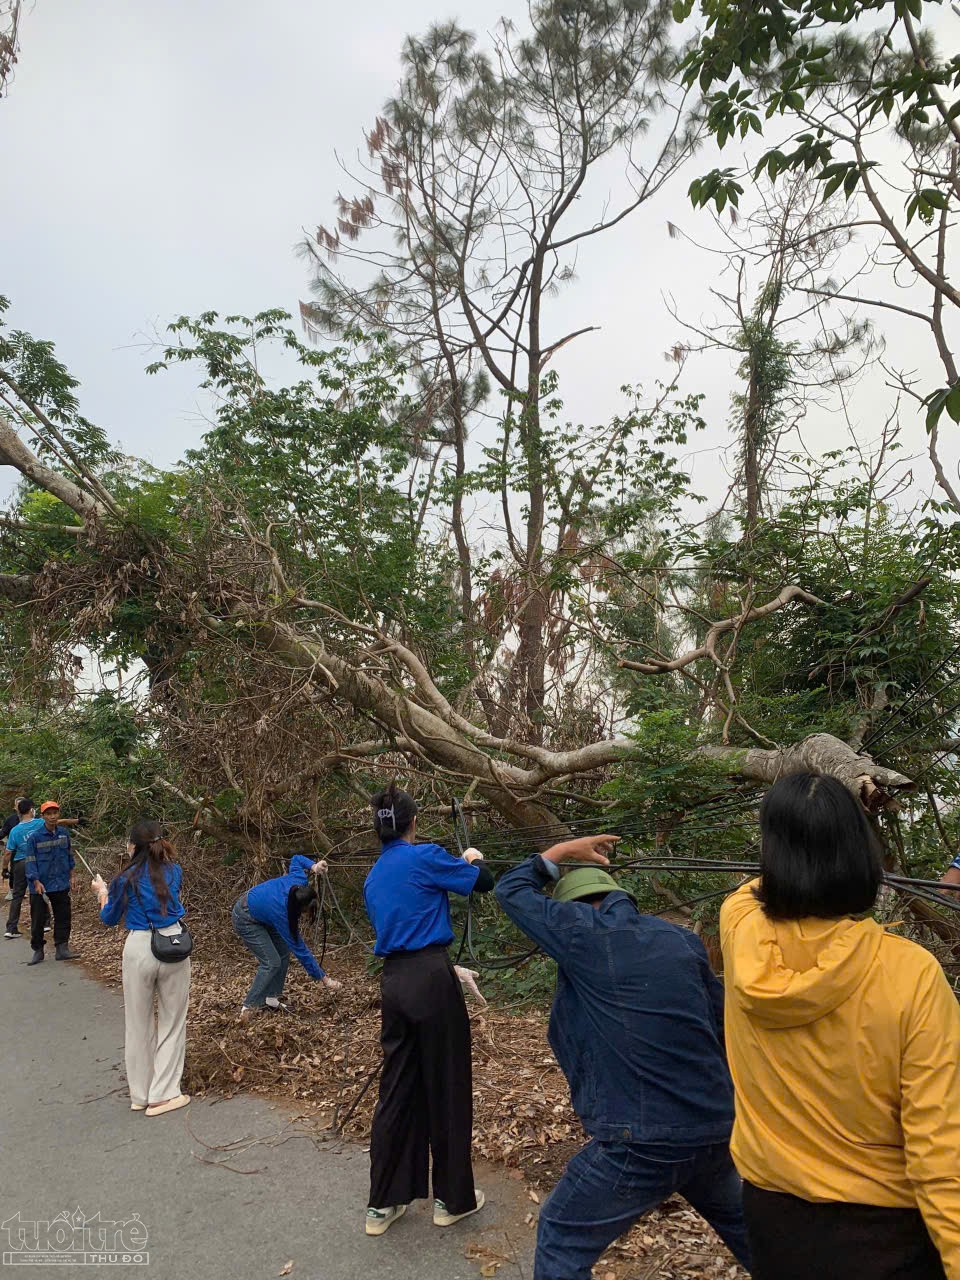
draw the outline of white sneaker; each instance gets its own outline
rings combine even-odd
[[[482,1190],[475,1188],[476,1208],[457,1214],[451,1214],[447,1209],[445,1204],[440,1199],[435,1200],[433,1219],[434,1225],[442,1227],[448,1227],[482,1209],[485,1203],[485,1196]]]
[[[8,939],[16,939],[22,936],[18,930],[9,930],[9,929],[5,931],[4,937]]]
[[[365,1231],[367,1235],[376,1236],[384,1234],[390,1226],[406,1212],[407,1205],[400,1205],[381,1209],[368,1207],[366,1214]]]

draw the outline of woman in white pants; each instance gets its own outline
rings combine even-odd
[[[110,927],[124,921],[128,933],[123,952],[122,973],[125,1013],[125,1061],[131,1109],[154,1117],[186,1106],[191,1099],[180,1090],[184,1062],[191,963],[189,958],[173,963],[159,961],[151,949],[151,926],[162,934],[179,934],[185,910],[179,898],[183,874],[172,846],[164,839],[159,823],[141,820],[131,830],[128,848],[132,863],[107,886],[98,874],[91,885],[99,900],[101,920]],[[158,1014],[154,1018],[154,997]]]

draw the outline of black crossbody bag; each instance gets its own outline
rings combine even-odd
[[[173,935],[161,934],[150,920],[139,894],[135,881],[131,877],[129,884],[148,923],[151,931],[151,951],[155,958],[164,963],[177,963],[189,957],[193,948],[193,938],[189,931],[181,924],[181,933]]]

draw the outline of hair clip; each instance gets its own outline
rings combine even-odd
[[[389,818],[395,826],[395,809],[392,805],[389,809],[381,809],[377,811],[377,820],[383,820]]]

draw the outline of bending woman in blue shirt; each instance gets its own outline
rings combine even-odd
[[[164,838],[159,822],[142,820],[133,826],[129,838],[130,865],[107,886],[98,874],[91,885],[99,900],[101,921],[111,927],[123,922],[129,931],[123,948],[122,971],[125,1020],[125,1063],[132,1111],[145,1111],[147,1116],[164,1114],[187,1105],[191,1098],[180,1090],[184,1064],[191,967],[190,957],[175,963],[160,962],[151,951],[151,926],[165,935],[179,934],[185,910],[180,900],[182,871],[173,848]],[[158,1013],[154,1020],[154,997]]]
[[[291,953],[297,958],[310,977],[322,982],[331,991],[339,990],[341,984],[323,971],[300,932],[300,917],[317,899],[316,889],[309,884],[310,874],[325,874],[328,865],[323,861],[313,862],[307,857],[296,853],[291,859],[288,874],[261,883],[248,891],[233,905],[232,920],[234,931],[259,962],[252,984],[241,1008],[240,1021],[248,1021],[265,1008],[276,1011],[283,1008],[281,1000]]]
[[[429,1196],[429,1157],[433,1159],[434,1224],[446,1227],[481,1208],[485,1198],[474,1186],[471,1158],[472,1132],[472,1067],[470,1025],[460,981],[446,949],[453,940],[448,891],[466,895],[494,888],[489,870],[476,864],[483,855],[469,849],[461,860],[435,844],[414,844],[417,807],[411,796],[393,786],[373,799],[374,828],[382,844],[381,854],[364,885],[365,906],[376,933],[376,954],[384,958],[381,988],[383,1068],[371,1139],[371,1188],[366,1221],[366,1234],[380,1235],[401,1215],[412,1200]]]

